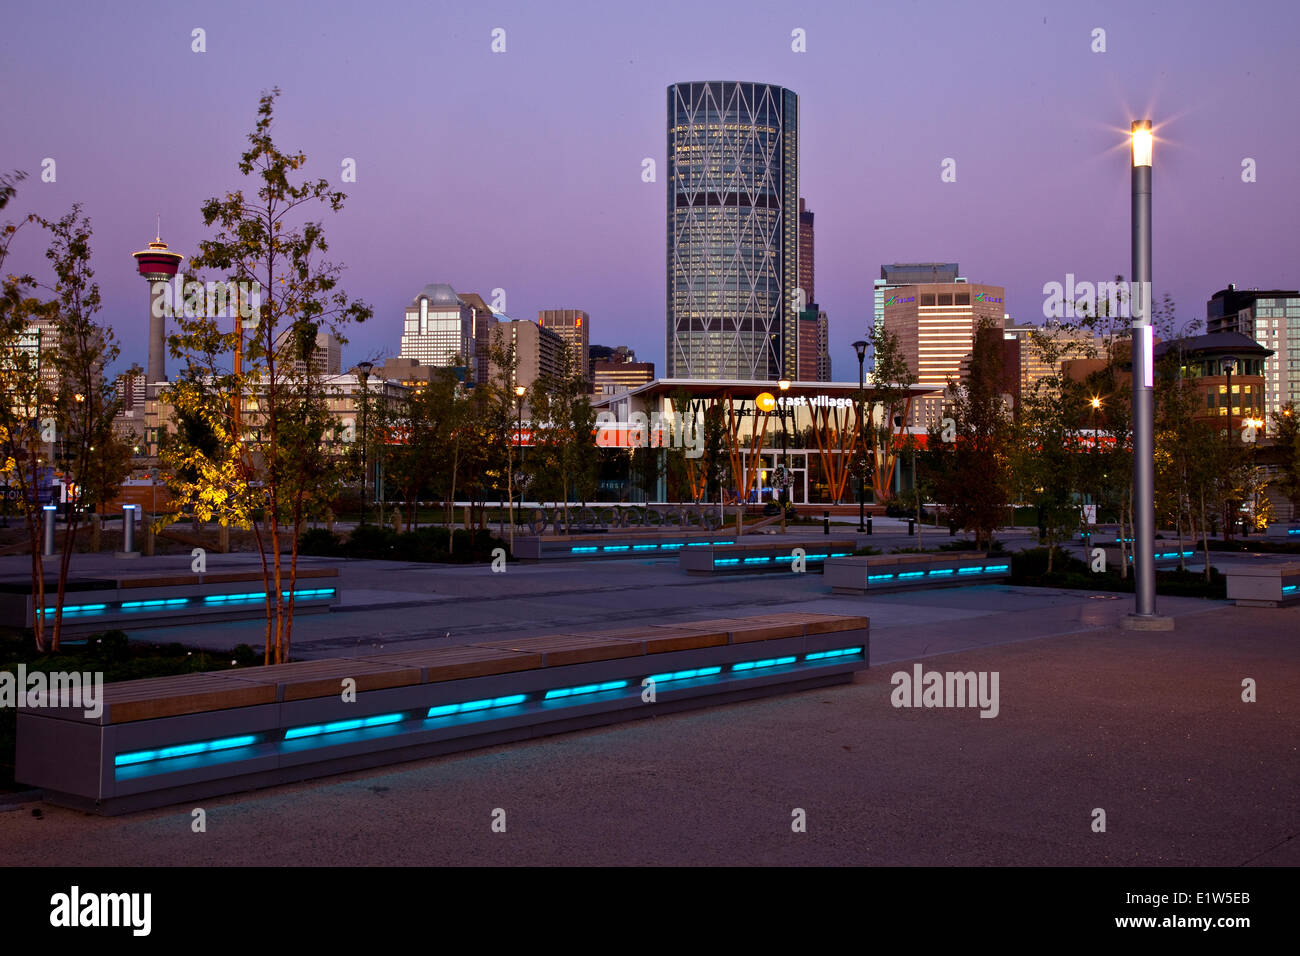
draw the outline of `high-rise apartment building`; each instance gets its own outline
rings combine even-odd
[[[955,263],[926,262],[928,263],[904,263],[882,264],[880,268],[880,277],[873,282],[874,304],[874,328],[879,329],[884,325],[884,305],[889,291],[905,285],[965,282],[959,275],[959,265]]]
[[[422,364],[437,367],[464,366],[472,370],[476,367],[475,329],[475,314],[470,305],[446,283],[429,284],[421,290],[405,310],[403,334],[401,340],[400,356],[414,359]]]
[[[975,329],[984,321],[1000,327],[1004,320],[1004,287],[965,282],[909,285],[893,289],[884,304],[884,328],[897,336],[901,350],[918,384],[944,389],[949,380],[960,380],[963,367],[973,349]],[[914,405],[912,423],[925,428],[942,413],[943,396],[919,398]]]
[[[309,364],[313,374],[320,376],[337,375],[341,373],[341,343],[337,336],[324,330],[317,330],[314,347],[307,361],[293,355],[293,350],[290,346],[293,330],[289,326],[281,332],[277,340],[277,354],[282,354],[293,363],[293,374],[305,376]]]
[[[539,377],[558,378],[562,373],[562,356],[568,345],[559,334],[550,329],[528,320],[507,320],[498,322],[493,331],[495,347],[508,350],[513,345],[516,362],[516,372],[509,387],[522,386],[529,389]],[[497,381],[502,375],[500,368],[493,362],[488,372],[492,380]],[[585,370],[585,363],[581,363],[576,368]]]
[[[1207,303],[1207,334],[1222,332],[1236,332],[1246,336],[1273,352],[1263,364],[1264,390],[1264,420],[1270,423],[1272,414],[1290,402],[1300,403],[1300,290],[1243,290],[1230,283],[1227,288],[1215,293]]]
[[[796,373],[798,357],[798,101],[795,92],[767,84],[719,81],[675,84],[667,89],[667,376],[674,378],[759,380],[773,381]]]
[[[585,311],[568,309],[570,310],[539,310],[537,324],[554,332],[562,338],[569,350],[570,357],[575,369],[580,369],[585,377],[591,378],[591,370],[589,362],[590,328],[589,316]]]

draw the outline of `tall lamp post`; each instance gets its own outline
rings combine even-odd
[[[1154,383],[1152,309],[1152,177],[1153,137],[1150,119],[1131,123],[1131,264],[1138,305],[1132,319],[1133,470],[1135,605],[1134,613],[1123,620],[1126,626],[1136,629],[1172,629],[1173,619],[1157,617],[1154,558]]]
[[[373,363],[366,360],[357,364],[356,368],[362,385],[362,414],[363,418],[362,427],[362,479],[360,524],[364,525],[366,516],[367,506],[366,496],[367,490],[368,400],[367,386],[368,378],[373,368]]]
[[[856,353],[859,365],[859,388],[857,408],[858,445],[864,445],[862,432],[863,420],[862,400],[865,389],[865,374],[864,367],[866,350],[868,343],[862,339],[852,343]],[[859,467],[858,484],[859,512],[859,533],[865,533],[864,482],[865,476]],[[862,459],[865,463],[865,447],[863,447],[864,458]]]
[[[786,399],[791,383],[789,379],[781,379],[778,383],[778,388],[781,394],[779,403],[782,434],[782,484],[780,500],[782,533],[786,532],[786,509],[789,493],[789,482],[791,478],[789,462],[786,420]]]
[[[514,391],[517,405],[517,426],[516,441],[522,473],[522,400],[526,390],[524,386],[516,386]],[[513,511],[513,491],[514,485],[513,464],[511,464],[511,473],[508,484],[511,504],[511,549],[513,555],[514,524]],[[521,513],[523,506],[521,486],[520,497],[520,507]]]

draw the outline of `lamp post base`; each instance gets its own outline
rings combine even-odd
[[[1143,615],[1131,613],[1120,619],[1119,625],[1122,629],[1138,631],[1174,631],[1174,620],[1171,616],[1151,615]]]

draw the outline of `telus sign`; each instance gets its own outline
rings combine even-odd
[[[892,304],[903,304],[915,302],[915,296],[903,297],[891,296],[885,300],[884,305],[888,306]]]
[[[990,296],[983,293],[977,293],[973,300],[977,302],[981,301],[991,303],[1000,304],[1003,302],[1003,298]]]

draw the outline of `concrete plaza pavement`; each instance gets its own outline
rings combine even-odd
[[[1116,627],[1132,597],[994,585],[860,597],[830,595],[817,574],[694,578],[681,574],[670,560],[511,566],[504,575],[482,567],[436,567],[376,562],[344,562],[345,611],[299,618],[294,653],[316,658],[358,648],[421,647],[510,635],[782,610],[865,614],[871,618],[872,666],[855,683],[634,722],[199,802],[207,814],[207,833],[192,833],[190,804],[109,819],[29,802],[0,811],[0,863],[8,865],[385,865],[574,864],[1300,865],[1300,652],[1300,609],[1235,608],[1223,602],[1160,598],[1159,611],[1176,617],[1172,632],[1131,632]],[[999,673],[999,716],[987,720],[974,708],[894,708],[890,676],[919,660],[927,670]],[[258,621],[141,631],[136,637],[207,645],[260,644]],[[1244,678],[1256,680],[1258,702],[1242,702]],[[792,832],[794,811],[806,811],[807,832]],[[490,827],[497,808],[506,811],[506,833]],[[1092,830],[1096,808],[1106,812],[1106,832]]]

